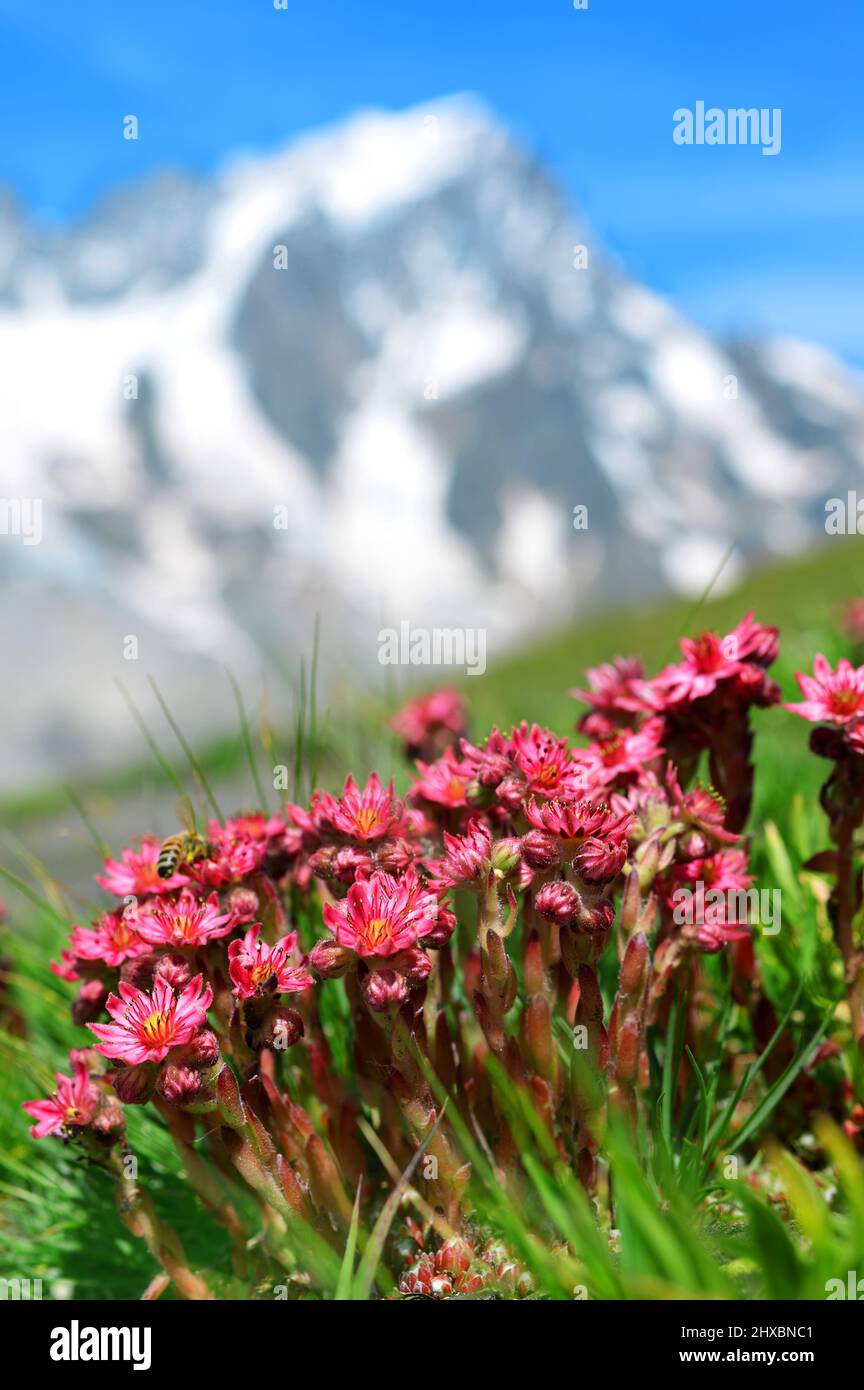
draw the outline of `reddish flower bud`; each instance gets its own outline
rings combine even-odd
[[[297,1043],[304,1035],[304,1022],[298,1011],[284,1006],[278,1006],[271,1013],[267,1026],[268,1032],[267,1045],[278,1051],[286,1050]]]
[[[125,1120],[121,1106],[111,1099],[107,1099],[104,1103],[100,1105],[92,1120],[92,1127],[96,1132],[105,1137],[118,1136],[125,1128]]]
[[[185,1105],[196,1099],[202,1087],[201,1073],[189,1067],[179,1066],[173,1063],[165,1063],[160,1072],[156,1089],[161,1098],[173,1105]]]
[[[312,855],[308,862],[308,866],[313,875],[320,877],[326,877],[330,872],[337,851],[335,846],[323,846]]]
[[[561,861],[561,848],[560,843],[556,836],[539,829],[532,829],[522,839],[521,844],[523,861],[533,869],[541,870],[557,866]]]
[[[626,838],[612,839],[589,838],[579,848],[573,858],[574,868],[580,877],[589,883],[606,883],[617,877],[626,862],[628,853],[628,843]]]
[[[91,1074],[101,1074],[104,1068],[105,1060],[94,1048],[77,1048],[69,1050],[69,1061],[73,1066],[77,1062],[85,1066]]]
[[[335,878],[341,883],[351,886],[357,877],[358,872],[364,875],[370,875],[376,866],[371,855],[350,845],[339,849],[333,857],[328,871],[330,876]]]
[[[161,955],[155,969],[154,978],[163,980],[175,990],[183,990],[192,978],[193,972],[187,959],[181,955],[176,953]]]
[[[310,955],[309,962],[313,969],[323,978],[338,978],[345,974],[355,960],[355,953],[348,948],[340,946],[332,939],[325,939],[317,942]]]
[[[821,726],[813,729],[810,735],[809,744],[811,751],[818,756],[833,760],[840,760],[845,756],[848,750],[843,730]]]
[[[462,1237],[456,1236],[445,1241],[435,1256],[435,1265],[438,1270],[453,1273],[467,1270],[473,1262],[474,1254],[472,1247]]]
[[[237,924],[246,924],[257,920],[259,911],[259,902],[258,895],[251,889],[247,887],[236,887],[228,894],[226,906]]]
[[[155,969],[159,959],[157,954],[153,953],[125,960],[120,969],[120,980],[148,993],[152,989]]]
[[[445,945],[452,935],[456,926],[456,916],[450,908],[443,904],[439,906],[435,925],[432,931],[426,933],[423,938],[424,945],[435,948]]]
[[[612,903],[609,899],[605,898],[589,906],[583,899],[583,905],[578,924],[578,929],[593,936],[598,936],[608,932],[614,920],[614,908]]]
[[[409,981],[395,970],[387,968],[370,970],[361,981],[361,990],[368,1005],[373,1011],[380,1012],[387,1010],[391,1005],[403,1003],[408,997],[410,989]]]
[[[575,927],[578,923],[582,908],[582,898],[574,886],[564,880],[558,880],[546,884],[540,889],[535,898],[535,908],[541,916],[564,927]]]
[[[379,867],[392,874],[399,874],[405,872],[416,859],[416,851],[411,842],[403,838],[391,838],[384,841],[380,846],[377,853],[377,860]]]
[[[71,1017],[76,1026],[81,1026],[99,1017],[103,1010],[108,994],[106,986],[99,980],[94,979],[85,982],[80,989],[71,1007]]]
[[[432,961],[423,949],[418,947],[407,949],[399,953],[397,957],[393,957],[393,963],[405,977],[413,983],[421,983],[427,979],[432,970]]]
[[[156,1067],[148,1062],[137,1065],[123,1068],[111,1074],[109,1078],[119,1100],[124,1104],[146,1104],[152,1096],[155,1083]]]
[[[203,1029],[184,1047],[179,1050],[180,1055],[175,1059],[183,1065],[199,1070],[207,1070],[216,1065],[221,1056],[219,1040],[210,1029]]]

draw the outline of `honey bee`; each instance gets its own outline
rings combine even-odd
[[[209,847],[206,839],[198,833],[193,809],[188,799],[184,798],[178,803],[178,809],[186,827],[184,830],[166,839],[161,846],[157,864],[157,875],[163,879],[170,878],[183,863],[190,864],[207,855]]]

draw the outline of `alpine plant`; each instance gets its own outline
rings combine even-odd
[[[651,1030],[664,1036],[673,1002],[687,1000],[687,1044],[698,1055],[707,960],[721,954],[737,1000],[756,999],[758,976],[750,923],[728,909],[753,883],[746,830],[753,790],[751,710],[779,704],[780,691],[768,672],[778,652],[778,632],[747,615],[731,632],[682,640],[680,659],[650,679],[634,658],[588,670],[575,738],[528,723],[469,739],[464,700],[451,690],[412,700],[392,722],[414,767],[402,793],[373,774],[282,808],[208,823],[202,849],[163,879],[157,871],[160,845],[151,835],[106,861],[96,877],[107,901],[94,923],[73,925],[54,971],[77,990],[70,1007],[85,1034],[50,1096],[26,1102],[34,1136],[76,1145],[118,1179],[124,1220],[149,1246],[183,1297],[211,1294],[129,1171],[128,1107],[155,1106],[204,1209],[230,1231],[238,1261],[248,1262],[251,1237],[228,1195],[235,1186],[261,1207],[265,1250],[299,1223],[340,1250],[358,1189],[364,1223],[372,1224],[399,1174],[423,1153],[423,1222],[407,1219],[397,1246],[404,1263],[391,1297],[453,1297],[488,1290],[529,1297],[532,1283],[493,1231],[477,1228],[462,1134],[479,1135],[504,1189],[518,1198],[525,1160],[493,1073],[533,1108],[559,1156],[594,1200],[603,1168],[602,1140],[611,1108],[635,1129],[647,1121]],[[864,1048],[864,955],[855,925],[860,909],[859,833],[864,822],[864,669],[819,658],[791,711],[815,724],[811,746],[831,767],[822,795],[833,845],[814,866],[832,874],[831,918],[844,964],[854,1039]]]

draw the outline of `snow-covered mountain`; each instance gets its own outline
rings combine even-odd
[[[139,740],[111,678],[137,689],[152,671],[193,733],[212,732],[233,719],[230,691],[213,677],[228,662],[250,692],[289,679],[319,611],[331,669],[375,671],[381,625],[486,627],[489,661],[518,636],[592,605],[664,590],[701,589],[734,539],[738,566],[756,554],[793,549],[823,530],[825,500],[864,480],[864,398],[859,381],[827,353],[799,343],[718,345],[612,263],[541,168],[484,109],[455,99],[399,115],[365,114],[267,157],[236,160],[211,182],[166,174],[115,193],[87,222],[49,235],[0,196],[0,412],[4,436],[0,498],[42,500],[42,542],[0,533],[0,642],[7,661],[0,702],[6,744],[0,786],[125,752]],[[588,529],[574,529],[574,507],[587,506]]]

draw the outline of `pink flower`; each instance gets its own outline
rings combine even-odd
[[[663,719],[656,717],[648,720],[637,730],[625,728],[601,735],[589,748],[573,750],[573,761],[585,769],[589,781],[599,788],[624,779],[641,778],[646,764],[662,753]]]
[[[712,954],[720,950],[725,945],[749,939],[751,932],[749,924],[726,921],[721,913],[713,912],[709,906],[706,910],[703,920],[697,923],[696,937],[701,948],[708,953]]]
[[[337,831],[354,840],[365,842],[380,839],[390,834],[398,827],[402,813],[401,803],[395,800],[392,781],[387,788],[383,788],[377,775],[373,771],[363,791],[359,789],[353,777],[349,775],[345,783],[341,798],[335,798],[326,794],[322,795],[320,804],[322,814]]]
[[[435,875],[436,885],[445,889],[459,885],[484,884],[488,878],[492,865],[492,838],[489,829],[480,822],[470,822],[465,835],[452,835],[444,832],[445,855],[442,859],[428,862],[428,869]]]
[[[625,712],[629,714],[646,710],[649,706],[644,698],[644,667],[638,659],[617,657],[612,664],[606,664],[586,670],[588,689],[574,688],[568,693],[573,697],[591,705],[594,709],[608,713]]]
[[[725,639],[729,646],[736,645],[738,658],[764,667],[771,665],[777,658],[779,647],[779,629],[775,626],[761,624],[757,622],[751,609]]]
[[[314,983],[313,976],[300,964],[291,964],[289,959],[296,948],[297,933],[288,933],[272,946],[259,940],[261,924],[254,924],[242,938],[231,942],[228,948],[229,970],[236,997],[246,999],[264,992],[282,993],[303,991]]]
[[[56,1072],[57,1088],[50,1099],[25,1102],[22,1107],[37,1123],[29,1129],[32,1136],[39,1139],[58,1133],[66,1133],[89,1124],[100,1102],[100,1093],[98,1087],[90,1081],[88,1070],[84,1062],[76,1060],[73,1064],[73,1077]]]
[[[737,655],[737,646],[726,646],[727,639],[720,639],[716,633],[705,632],[695,639],[685,638],[680,641],[684,657],[682,662],[667,667],[651,683],[653,690],[661,695],[666,707],[705,697],[713,692],[719,683],[738,674],[741,664]],[[734,649],[735,655],[726,655]]]
[[[61,979],[71,982],[81,979],[75,968],[75,958],[70,950],[65,948],[61,950],[59,962],[50,961],[50,969],[54,975]]]
[[[733,630],[721,638],[716,633],[706,631],[695,639],[683,638],[680,643],[684,660],[668,667],[653,681],[647,682],[644,693],[658,705],[664,708],[709,696],[722,682],[735,678],[750,700],[774,699],[773,686],[762,673],[761,668],[771,664],[776,657],[778,648],[778,629],[756,623],[750,611]]]
[[[443,755],[433,763],[427,764],[418,760],[417,765],[422,776],[415,778],[411,795],[435,804],[454,809],[467,806],[466,788],[471,776],[470,769],[456,757],[451,749],[447,749]]]
[[[104,863],[105,872],[103,876],[96,875],[97,882],[104,888],[119,897],[143,897],[153,894],[165,894],[183,886],[188,880],[182,875],[174,874],[165,879],[158,877],[157,868],[161,845],[159,841],[149,839],[142,842],[140,850],[126,849],[122,850],[122,863],[109,858]]]
[[[711,856],[674,865],[664,881],[657,882],[675,922],[695,937],[702,949],[710,953],[718,951],[726,944],[745,940],[752,934],[747,918],[749,907],[747,890],[754,877],[748,873],[747,856],[743,850],[723,850]]]
[[[226,820],[224,827],[217,821],[211,820],[208,827],[208,834],[213,841],[218,842],[224,835],[235,841],[269,841],[277,839],[285,830],[285,822],[279,813],[269,816],[262,812],[252,812]]]
[[[786,704],[785,708],[811,722],[825,722],[840,726],[848,725],[864,717],[864,666],[855,669],[847,659],[841,657],[835,673],[822,653],[814,659],[814,675],[795,674],[805,698],[803,702]]]
[[[698,858],[672,866],[671,877],[680,882],[699,882],[716,891],[734,891],[745,890],[753,881],[753,876],[748,873],[749,866],[746,853],[739,849],[727,849],[705,858]]]
[[[206,944],[209,940],[227,935],[234,927],[233,913],[220,913],[217,895],[213,893],[202,901],[186,888],[173,900],[154,903],[136,917],[139,936],[150,945],[178,948],[191,948]]]
[[[512,732],[512,761],[524,779],[521,795],[537,794],[552,798],[577,794],[587,788],[587,780],[584,770],[575,763],[566,738],[557,738],[553,733],[534,724],[530,727],[524,722]]]
[[[470,779],[486,790],[495,790],[503,779],[513,772],[512,753],[512,745],[500,732],[497,727],[493,727],[483,746],[475,746],[464,738],[460,740],[460,749],[466,774]]]
[[[632,822],[632,814],[628,811],[613,811],[605,802],[573,801],[567,802],[555,801],[539,804],[531,800],[526,807],[526,816],[532,826],[567,841],[579,842],[589,837],[626,836]]]
[[[219,826],[217,822],[212,822],[208,832],[209,856],[197,860],[188,867],[189,874],[200,884],[213,888],[220,888],[240,881],[254,873],[262,866],[268,852],[268,840],[260,836],[253,838],[229,827],[241,824],[237,821],[227,823],[225,827]]]
[[[106,1009],[114,1022],[110,1024],[88,1024],[89,1029],[101,1040],[97,1050],[106,1057],[120,1059],[129,1066],[148,1061],[161,1062],[172,1048],[189,1042],[204,1024],[212,999],[211,986],[203,987],[203,978],[199,973],[178,996],[164,981],[157,979],[150,994],[122,981],[119,985],[120,998],[112,994],[107,1000]]]
[[[724,820],[726,809],[723,798],[712,788],[697,786],[685,794],[682,790],[675,771],[670,764],[666,774],[666,783],[671,800],[673,817],[680,820],[698,832],[720,843],[733,844],[741,838],[725,829]]]
[[[127,911],[103,913],[92,929],[75,926],[70,937],[71,953],[76,960],[87,961],[102,961],[112,968],[120,966],[125,960],[135,958],[146,953],[149,949],[147,944],[137,932],[137,919],[135,915]]]
[[[415,946],[420,939],[434,933],[438,923],[439,901],[435,892],[422,887],[412,871],[398,879],[382,871],[376,871],[369,879],[356,882],[348,891],[346,898],[335,904],[325,904],[323,910],[324,920],[339,946],[348,947],[361,957],[391,957],[401,951]]]
[[[465,702],[460,694],[450,689],[443,689],[408,702],[392,719],[391,728],[405,740],[407,754],[411,757],[432,758],[449,746],[455,745],[466,728]]]

